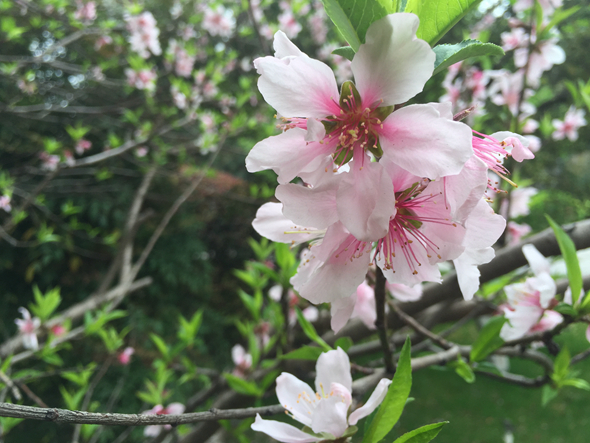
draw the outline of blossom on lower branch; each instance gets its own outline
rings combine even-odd
[[[391,381],[385,378],[381,380],[365,404],[361,407],[349,413],[352,402],[352,381],[349,358],[342,348],[320,354],[316,366],[315,391],[306,383],[287,373],[282,373],[276,380],[276,393],[281,405],[285,407],[287,414],[305,426],[305,430],[301,430],[291,425],[281,422],[262,419],[259,414],[251,428],[256,431],[260,431],[281,442],[288,443],[307,443],[338,439],[345,435],[352,435],[356,429],[352,428],[358,421],[372,413],[384,399]]]

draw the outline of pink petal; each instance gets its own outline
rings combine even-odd
[[[185,409],[186,408],[184,404],[176,402],[172,403],[170,403],[166,408],[167,413],[171,415],[179,415],[184,413]]]
[[[339,93],[332,69],[324,63],[306,56],[288,57],[281,59],[267,56],[254,60],[254,65],[261,76],[258,81],[258,87],[266,102],[276,109],[280,115],[288,117],[312,117],[321,118],[338,113],[340,109],[338,103]]]
[[[331,303],[331,327],[334,333],[338,333],[346,324],[351,317],[352,316],[356,301],[356,294],[353,294],[349,297],[344,297],[336,300]]]
[[[336,204],[336,195],[340,181],[340,177],[334,177],[328,180],[324,180],[320,185],[313,188],[295,184],[286,184],[278,186],[275,194],[278,200],[283,203],[283,214],[289,219],[302,226],[313,226],[319,229],[325,229],[339,220]]]
[[[356,297],[357,299],[352,316],[354,318],[359,318],[365,325],[369,329],[375,329],[376,313],[376,309],[374,289],[365,282],[364,282],[357,288]]]
[[[262,432],[268,435],[272,438],[280,442],[287,443],[310,443],[319,441],[322,439],[307,434],[291,425],[276,421],[262,419],[258,413],[255,420],[251,427],[254,431]]]
[[[359,420],[369,415],[381,404],[385,397],[387,393],[389,386],[392,381],[384,378],[385,379],[381,379],[377,386],[367,401],[362,407],[357,409],[351,413],[348,419],[349,425],[356,425]]]
[[[348,391],[352,392],[352,381],[349,357],[340,347],[338,349],[322,353],[318,359],[316,365],[316,376],[315,383],[316,391],[321,394],[329,389],[332,383],[338,383],[345,387]]]
[[[161,425],[149,425],[144,428],[144,436],[151,437],[155,437],[159,435],[161,433],[162,427]]]
[[[462,221],[466,219],[477,204],[481,201],[487,186],[487,167],[484,162],[474,155],[468,160],[460,173],[456,175],[448,176],[444,177],[446,194],[446,199],[451,208],[456,219]]]
[[[280,404],[291,413],[296,420],[307,426],[311,426],[312,417],[317,401],[313,389],[307,384],[291,374],[283,372],[276,380],[276,393]]]
[[[256,172],[272,168],[277,174],[279,183],[288,183],[303,170],[310,172],[314,170],[322,164],[327,154],[331,151],[331,147],[317,142],[306,142],[307,131],[301,128],[292,128],[278,135],[269,137],[261,141],[254,146],[246,158],[246,167],[249,172]]]
[[[443,176],[459,174],[473,153],[471,144],[472,138],[470,128],[462,123],[453,121],[443,117],[435,107],[427,104],[406,106],[390,114],[383,123],[384,128],[380,131],[380,142],[384,152],[383,157],[398,165],[411,173],[420,177],[427,177],[433,180]]]
[[[409,286],[401,284],[393,284],[389,283],[386,283],[386,287],[393,297],[397,300],[404,302],[409,302],[416,301],[420,299],[423,293],[421,283],[413,286]]]
[[[513,311],[507,310],[505,312],[505,316],[508,320],[508,322],[504,324],[500,332],[500,337],[506,341],[522,338],[540,319],[543,313],[543,309],[535,306],[530,306],[516,305]]]
[[[434,67],[435,55],[428,44],[424,41],[416,38],[416,33],[419,23],[418,17],[413,14],[398,13],[389,15],[372,23],[367,31],[365,39],[366,43],[361,45],[353,59],[351,67],[354,74],[355,82],[362,99],[363,106],[370,106],[383,100],[383,106],[404,103],[422,90],[427,80],[431,77]]]
[[[587,341],[589,341],[590,343],[590,324],[586,330],[585,336],[586,336]]]
[[[390,217],[395,213],[395,197],[391,179],[382,166],[378,163],[365,162],[363,167],[359,168],[357,160],[353,161],[350,172],[344,175],[337,193],[337,203],[338,217],[354,237],[363,241],[375,241],[385,236],[388,232]]]

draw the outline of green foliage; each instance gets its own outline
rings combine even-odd
[[[372,421],[368,431],[363,438],[363,443],[376,443],[380,441],[385,437],[398,421],[406,404],[411,389],[412,379],[411,354],[411,345],[409,337],[406,340],[401,352],[395,374],[386,396]]]
[[[579,262],[575,245],[571,239],[555,221],[547,214],[546,217],[553,230],[566,265],[569,282],[572,293],[572,304],[575,308],[576,303],[580,297],[583,286],[583,281]],[[590,306],[590,304],[586,303],[583,307]]]
[[[450,422],[441,422],[433,424],[426,425],[407,433],[397,439],[392,443],[427,443],[434,439],[442,429],[444,425]]]
[[[488,43],[483,43],[479,41],[469,39],[457,44],[444,44],[435,46],[432,50],[436,53],[435,68],[433,74],[434,75],[442,71],[451,65],[469,58],[483,56],[501,56],[505,54],[502,48],[494,44]]]
[[[504,340],[499,335],[503,325],[506,321],[505,317],[498,316],[490,319],[482,329],[472,346],[470,354],[470,362],[478,362],[483,360],[491,353],[502,346],[504,344]]]
[[[84,369],[80,369],[76,371],[66,371],[61,373],[62,377],[74,383],[79,387],[84,387],[88,386],[90,378],[94,372],[96,367],[96,363],[91,363]]]
[[[323,352],[322,348],[309,346],[304,346],[281,356],[280,358],[283,360],[305,360],[316,361]]]
[[[258,397],[262,396],[264,392],[255,382],[246,380],[238,376],[224,372],[223,376],[226,380],[231,389],[241,394]]]
[[[468,12],[476,7],[480,0],[460,0],[456,1],[446,0],[408,0],[406,5],[405,12],[415,13],[420,19],[420,24],[417,33],[417,37],[427,41],[432,47]]]
[[[43,294],[39,289],[37,285],[33,285],[33,290],[35,303],[29,304],[29,307],[34,316],[39,317],[42,322],[47,321],[60,304],[62,300],[60,294],[60,288],[58,287],[52,289]]]
[[[449,363],[448,366],[453,367],[456,373],[468,383],[475,383],[475,375],[470,365],[460,356],[458,356],[457,360]]]
[[[303,331],[308,338],[313,341],[317,343],[324,351],[329,351],[333,349],[318,335],[316,330],[312,324],[306,319],[300,309],[297,306],[295,309],[296,311],[297,319]]]

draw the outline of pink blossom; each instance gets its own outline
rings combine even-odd
[[[361,45],[352,62],[356,85],[348,83],[339,103],[334,98],[340,96],[334,75],[328,66],[305,55],[279,31],[275,36],[275,57],[256,58],[255,65],[261,76],[257,85],[265,98],[282,116],[295,116],[282,119],[285,132],[262,141],[253,148],[246,160],[247,169],[251,172],[267,169],[277,171],[279,183],[287,183],[298,175],[326,168],[324,160],[332,154],[336,169],[351,161],[350,177],[338,192],[339,211],[347,212],[339,217],[359,240],[374,240],[383,236],[388,228],[388,205],[393,197],[380,163],[370,163],[369,151],[377,149],[378,142],[383,151],[383,158],[399,165],[416,176],[434,178],[460,172],[466,160],[472,155],[467,126],[443,117],[434,105],[413,105],[404,107],[388,115],[382,107],[404,102],[420,91],[432,72],[434,55],[427,43],[414,37],[418,22],[416,15],[402,13],[390,15],[372,24],[367,33],[366,44]]]
[[[55,171],[57,168],[59,164],[60,160],[59,156],[55,155],[51,155],[45,152],[41,152],[38,157],[43,161],[42,168],[43,169],[51,171]]]
[[[528,45],[528,35],[521,27],[515,28],[510,32],[505,32],[501,34],[502,42],[502,49],[508,51]]]
[[[563,321],[561,314],[548,310],[557,303],[554,298],[556,293],[556,284],[549,274],[549,263],[533,245],[528,244],[521,248],[535,275],[526,279],[525,282],[509,285],[504,288],[508,301],[508,305],[502,308],[508,321],[501,329],[500,336],[506,341],[520,338],[530,333],[550,330]]]
[[[365,282],[363,282],[358,287],[355,293],[348,297],[335,300],[331,304],[331,328],[337,334],[350,318],[359,318],[365,325],[369,329],[375,329],[376,309],[374,289]]]
[[[92,147],[92,143],[89,141],[85,139],[80,139],[76,145],[75,150],[78,155],[82,155],[85,151],[90,149]]]
[[[137,72],[129,68],[125,69],[125,73],[127,77],[127,81],[129,85],[141,90],[146,90],[151,92],[155,90],[156,84],[157,75],[154,70],[149,70],[145,69]]]
[[[417,284],[413,286],[409,286],[401,284],[394,284],[387,282],[386,284],[386,288],[393,297],[397,300],[403,302],[411,302],[419,300],[422,296],[422,284]]]
[[[68,166],[73,166],[75,163],[75,161],[73,153],[69,150],[64,150],[63,154],[65,162]]]
[[[96,5],[94,1],[90,1],[85,3],[79,0],[76,1],[77,9],[74,13],[74,17],[78,20],[83,21],[94,21],[96,18]]]
[[[348,411],[352,403],[352,378],[350,374],[350,361],[343,349],[339,348],[320,355],[316,365],[315,391],[307,384],[288,373],[282,373],[276,380],[276,393],[280,404],[284,406],[288,414],[294,419],[312,430],[314,434],[328,433],[337,438],[342,436],[350,426],[355,426],[359,420],[371,414],[381,403],[384,399],[391,381],[385,378],[381,379],[376,388],[365,404],[348,415]],[[253,430],[265,433],[276,440],[287,443],[307,443],[324,441],[325,437],[318,437],[303,431],[289,424],[271,420],[266,420],[257,415],[255,422],[250,426]]]
[[[144,146],[143,146],[136,148],[135,152],[136,156],[141,158],[146,156],[148,152],[148,148]]]
[[[21,306],[18,310],[24,319],[15,319],[16,324],[22,337],[23,347],[27,349],[36,350],[38,349],[38,342],[37,338],[36,333],[41,324],[41,320],[37,317],[32,318],[28,310]]]
[[[234,375],[241,377],[245,377],[250,371],[252,364],[252,358],[251,354],[247,353],[245,349],[239,344],[233,347],[231,351],[233,361],[235,365],[233,372]]]
[[[557,38],[553,38],[536,43],[533,52],[529,54],[528,46],[515,50],[514,55],[515,65],[519,68],[523,68],[528,66],[527,75],[527,82],[533,87],[538,87],[540,79],[544,71],[550,70],[556,64],[560,64],[564,62],[566,57],[564,50],[556,44]],[[536,40],[533,37],[533,42]]]
[[[537,0],[543,11],[547,15],[553,13],[554,9],[558,8],[562,6],[563,2],[562,0]],[[536,0],[518,0],[514,3],[513,7],[516,12],[522,12],[533,7]]]
[[[5,194],[0,197],[0,209],[2,209],[6,212],[10,212],[12,208],[11,205],[11,196],[6,194]]]
[[[53,326],[50,329],[51,332],[54,336],[59,337],[64,336],[67,331],[67,329],[61,324],[57,324]]]
[[[326,16],[324,11],[322,7],[322,9],[317,9],[308,19],[308,23],[311,34],[316,44],[321,45],[325,43],[328,31],[325,20]]]
[[[122,352],[118,354],[117,359],[121,365],[127,365],[130,363],[131,357],[135,352],[134,348],[132,347],[126,347]]]
[[[512,73],[505,71],[500,75],[496,76],[488,92],[493,103],[499,106],[507,106],[510,111],[513,115],[517,115],[519,112],[519,108],[521,93],[524,86],[523,83],[523,72],[519,71]]]
[[[519,224],[513,221],[509,221],[507,225],[509,239],[508,244],[513,245],[520,243],[521,238],[527,235],[532,232],[532,228],[527,224]]]
[[[156,25],[156,21],[151,12],[147,11],[137,16],[126,16],[127,28],[130,33],[129,41],[131,45],[131,49],[139,54],[142,58],[147,58],[150,56],[150,52],[155,55],[161,55],[161,47],[158,38],[160,32]]]
[[[292,39],[297,37],[302,28],[301,24],[297,21],[293,14],[291,10],[287,10],[283,12],[278,16],[279,28],[286,34],[288,38]]]
[[[171,403],[165,408],[161,405],[155,405],[152,409],[142,412],[143,415],[178,415],[183,414],[185,410],[185,406],[180,403]],[[168,425],[150,425],[145,427],[144,432],[144,436],[153,437],[157,436],[161,433],[163,429],[172,429],[172,425],[166,424]]]
[[[552,134],[552,138],[555,140],[562,140],[566,137],[571,141],[576,141],[578,138],[578,129],[581,127],[586,125],[587,123],[584,117],[586,111],[577,109],[573,106],[571,106],[566,113],[563,121],[555,119],[551,122],[555,128],[555,130]]]
[[[509,200],[504,198],[499,212],[506,218],[514,218],[528,215],[530,211],[529,207],[531,198],[538,193],[538,189],[531,187],[514,188],[510,194]]]
[[[204,15],[202,23],[202,28],[207,31],[208,31],[211,36],[219,36],[225,38],[229,38],[233,32],[235,25],[235,19],[231,10],[227,9],[220,5],[218,5],[214,10],[207,6],[204,11]]]

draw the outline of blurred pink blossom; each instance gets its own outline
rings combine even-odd
[[[566,113],[563,121],[555,119],[551,122],[555,128],[555,130],[552,135],[553,140],[562,140],[566,137],[571,141],[576,141],[578,138],[578,129],[587,124],[585,118],[585,111],[576,109],[574,106],[571,106]]]
[[[131,357],[135,352],[134,348],[132,347],[126,347],[117,357],[118,362],[123,365],[127,365],[130,363]]]
[[[185,409],[184,405],[180,403],[171,403],[165,408],[161,405],[154,406],[151,410],[143,411],[142,414],[145,415],[178,415],[184,413]],[[144,427],[144,436],[155,437],[159,435],[162,431],[162,429],[172,429],[172,426],[167,424],[168,425],[152,425]]]
[[[528,215],[530,212],[529,206],[531,198],[538,193],[538,189],[531,187],[523,187],[512,190],[509,201],[506,199],[503,200],[501,205],[500,212],[505,218],[514,218]]]
[[[103,46],[109,45],[113,43],[113,41],[111,37],[107,35],[103,35],[99,37],[96,39],[94,47],[96,51],[100,50]]]
[[[43,161],[42,168],[43,169],[51,171],[52,171],[56,170],[59,164],[60,159],[59,156],[55,155],[51,155],[45,152],[41,152],[38,157]]]
[[[75,150],[78,155],[82,155],[85,151],[90,149],[92,147],[92,143],[89,141],[85,139],[80,139],[76,145]]]
[[[160,31],[156,25],[156,21],[151,12],[147,11],[137,16],[126,16],[127,28],[130,33],[129,41],[132,50],[138,53],[141,57],[146,58],[150,57],[150,52],[155,55],[161,55],[161,47],[158,39]]]
[[[61,324],[57,324],[53,326],[50,329],[51,332],[54,336],[59,337],[63,336],[67,331],[67,329]]]
[[[278,16],[279,25],[279,29],[283,31],[290,39],[297,37],[302,28],[301,24],[297,21],[293,14],[291,10],[286,10]]]
[[[225,38],[229,38],[233,31],[235,24],[235,19],[232,10],[227,9],[220,5],[218,5],[215,10],[207,6],[204,11],[204,15],[202,23],[202,28],[207,31],[208,31],[211,36],[219,36]]]
[[[38,342],[36,332],[40,326],[42,321],[37,317],[32,318],[31,315],[27,309],[21,306],[18,310],[22,314],[23,319],[15,319],[16,324],[22,337],[23,347],[27,349],[38,350]]]
[[[81,0],[76,0],[77,9],[74,13],[74,18],[81,21],[92,21],[96,19],[96,5],[94,1],[90,1],[84,4]]]
[[[125,69],[125,73],[127,77],[127,81],[129,85],[141,90],[154,91],[156,86],[157,74],[153,70],[149,70],[145,69],[137,72],[129,68]]]
[[[5,194],[0,197],[0,209],[2,209],[6,212],[10,212],[12,208],[11,205],[11,196]]]
[[[512,245],[519,243],[522,237],[527,235],[532,232],[532,228],[527,224],[519,224],[513,221],[509,221],[507,225],[508,235],[509,239],[507,244]]]
[[[252,364],[252,358],[251,354],[247,353],[245,349],[240,345],[238,344],[233,347],[231,351],[232,357],[235,367],[232,373],[235,375],[243,378],[248,374],[251,368]]]

